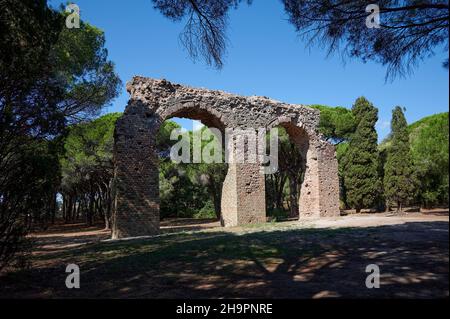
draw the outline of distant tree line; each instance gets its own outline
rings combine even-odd
[[[170,147],[178,141],[170,140],[170,134],[173,129],[180,129],[181,127],[173,121],[168,120],[164,122],[158,134],[157,139],[160,156],[160,169],[159,173],[160,183],[160,218],[212,218],[219,219],[221,214],[221,203],[222,185],[227,172],[227,164],[223,163],[197,163],[193,164],[183,163],[176,164],[169,158],[170,151]],[[218,143],[217,138],[211,137],[210,139],[201,141],[202,149],[209,143]],[[205,134],[208,127],[202,127],[195,133],[211,136],[213,134]],[[192,141],[194,131],[186,131]],[[190,143],[191,150],[189,154],[193,155],[193,143]]]
[[[404,114],[404,108],[397,106],[392,110],[391,132],[386,139],[379,144],[375,126],[378,120],[378,109],[364,97],[360,97],[355,102],[351,110],[343,107],[329,107],[321,105],[311,105],[321,111],[319,130],[325,138],[336,146],[340,187],[341,209],[354,209],[358,212],[364,209],[375,211],[394,210],[402,213],[404,206],[416,206],[427,208],[443,206],[448,208],[449,200],[449,127],[448,112],[429,116],[408,126]],[[286,131],[280,129],[280,170],[274,174],[266,176],[266,191],[268,214],[277,218],[298,217],[298,202],[304,170],[304,161],[298,151],[288,152],[282,150],[295,150],[296,146],[291,141]],[[296,167],[296,174],[289,175],[289,168]]]
[[[388,176],[387,181],[394,178],[390,172],[392,166],[399,169],[403,169],[408,180],[404,181],[405,185],[409,180],[414,188],[412,192],[412,198],[404,201],[420,205],[427,208],[438,206],[448,206],[449,198],[449,121],[448,112],[433,115],[424,118],[410,125],[404,131],[404,119],[401,108],[398,107],[393,110],[392,133],[379,145],[380,161],[387,166],[385,172]],[[400,155],[406,153],[407,147],[398,146],[409,144],[409,159]],[[384,188],[389,192],[390,187],[389,182]],[[400,154],[394,154],[395,150],[400,148]],[[401,159],[402,163],[397,166],[397,164]],[[409,136],[408,141],[404,136]],[[410,190],[407,193],[411,194]]]
[[[89,225],[93,224],[95,220],[103,220],[106,228],[110,228],[112,210],[113,182],[113,133],[116,120],[120,117],[121,113],[111,113],[88,123],[83,123],[69,127],[67,135],[64,139],[64,148],[60,155],[61,181],[58,190],[61,196],[60,214],[65,223],[83,220]]]
[[[399,211],[407,205],[417,205],[423,207],[448,206],[449,179],[448,168],[449,155],[448,151],[449,135],[448,112],[427,117],[408,126],[404,114],[404,108],[397,106],[392,110],[391,132],[386,139],[379,144],[375,126],[378,119],[378,111],[366,98],[362,97],[356,100],[351,110],[344,111],[340,108],[331,109],[322,112],[320,129],[323,134],[336,144],[341,190],[341,204],[342,208],[361,210],[366,209],[382,210],[393,208]],[[336,139],[335,132],[335,127],[346,128],[339,133],[341,138]],[[334,116],[326,113],[333,112]],[[335,121],[330,121],[330,116]]]
[[[351,110],[341,107],[311,106],[321,110],[320,133],[336,146],[339,170],[341,209],[347,209],[383,211],[390,208],[400,211],[407,205],[417,205],[423,207],[448,206],[448,113],[437,114],[408,126],[401,107],[393,108],[392,133],[379,145],[375,125],[378,119],[378,111],[365,97],[356,100]],[[62,216],[66,222],[84,221],[90,225],[94,219],[104,221],[107,228],[111,214],[111,189],[113,174],[112,151],[114,125],[120,113],[106,115],[92,122],[71,127],[64,141],[64,155],[60,158],[62,176],[60,190],[63,197]],[[170,140],[172,129],[180,129],[179,125],[169,119],[161,127],[157,137],[158,152],[160,156],[160,218],[220,218],[222,185],[227,171],[227,164],[197,164],[175,163],[169,158],[170,148],[178,141]],[[286,130],[279,127],[279,169],[275,174],[266,175],[266,199],[268,215],[276,219],[297,218],[299,210],[298,204],[306,162]],[[188,136],[192,139],[193,131],[187,131]],[[202,141],[203,146],[214,141]],[[204,126],[201,131],[209,129]]]

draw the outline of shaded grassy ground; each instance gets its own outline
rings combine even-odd
[[[7,273],[0,276],[0,297],[26,298],[30,297],[93,298],[215,298],[219,297],[238,298],[308,298],[331,297],[376,297],[380,298],[401,297],[448,297],[449,247],[448,221],[411,222],[395,225],[359,228],[319,229],[303,228],[294,223],[287,226],[269,225],[246,228],[236,231],[226,231],[218,229],[184,233],[170,234],[159,237],[126,241],[98,242],[80,246],[61,249],[47,248],[34,255],[31,269]],[[81,288],[68,290],[65,286],[65,266],[70,263],[79,264],[81,271]],[[366,289],[366,265],[376,263],[381,269],[381,289]],[[46,243],[58,238],[46,238]]]

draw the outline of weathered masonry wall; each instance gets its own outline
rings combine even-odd
[[[334,146],[325,141],[318,131],[319,111],[304,106],[287,104],[264,97],[244,97],[219,91],[191,88],[166,81],[140,77],[135,77],[126,85],[131,97],[123,115],[116,124],[114,153],[115,165],[115,201],[113,219],[113,238],[117,238],[157,234],[159,230],[159,166],[155,142],[155,138],[162,122],[172,117],[185,117],[198,120],[209,127],[215,127],[223,132],[227,129],[253,129],[264,128],[269,129],[280,125],[286,128],[292,139],[298,146],[306,160],[305,177],[301,188],[300,203],[300,218],[314,218],[339,215],[339,187]],[[239,163],[231,163],[223,186],[222,201],[222,226],[232,226],[253,223],[265,222],[265,178],[258,163],[245,164]]]

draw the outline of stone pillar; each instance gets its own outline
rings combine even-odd
[[[221,224],[226,227],[256,223],[262,223],[266,222],[265,185],[265,177],[262,168],[258,162],[259,158],[256,155],[256,162],[249,162],[248,157],[249,144],[247,140],[238,140],[245,134],[227,131],[228,136],[226,144],[228,151],[228,172],[223,185],[221,205],[222,215],[221,220]],[[238,147],[241,142],[245,143],[245,147]]]
[[[339,188],[338,165],[336,157],[335,147],[328,143],[322,142],[319,148],[318,165],[319,184],[320,204],[320,217],[336,217],[340,216],[340,212],[339,205],[340,207]]]
[[[299,202],[300,212],[300,219],[311,219],[323,217],[334,217],[340,215],[339,206],[339,186],[337,161],[335,155],[335,150],[334,146],[326,142],[316,141],[308,148],[306,156],[306,164],[304,180],[301,189]]]
[[[114,174],[115,196],[114,209],[112,219],[112,239],[159,234],[159,178],[158,157],[155,148],[155,134],[159,128],[158,118],[147,112],[145,106],[129,105],[124,114],[116,123],[114,153],[115,170]]]
[[[320,203],[319,199],[320,195],[319,187],[318,168],[319,166],[317,154],[317,150],[310,145],[306,151],[306,162],[304,178],[303,182],[301,186],[299,202],[299,218],[301,219],[316,218],[320,217]]]
[[[241,225],[256,223],[263,223],[266,221],[265,192],[265,178],[260,169],[259,164],[229,164],[228,172],[223,185],[221,206],[222,212],[221,224],[226,227]]]

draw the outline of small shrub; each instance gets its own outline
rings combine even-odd
[[[280,209],[274,209],[268,212],[269,220],[272,221],[279,221],[286,220],[289,216],[289,215],[288,211]]]
[[[215,215],[214,207],[211,201],[207,201],[203,207],[197,212],[193,214],[193,217],[197,219],[205,219],[216,218],[216,213]]]

